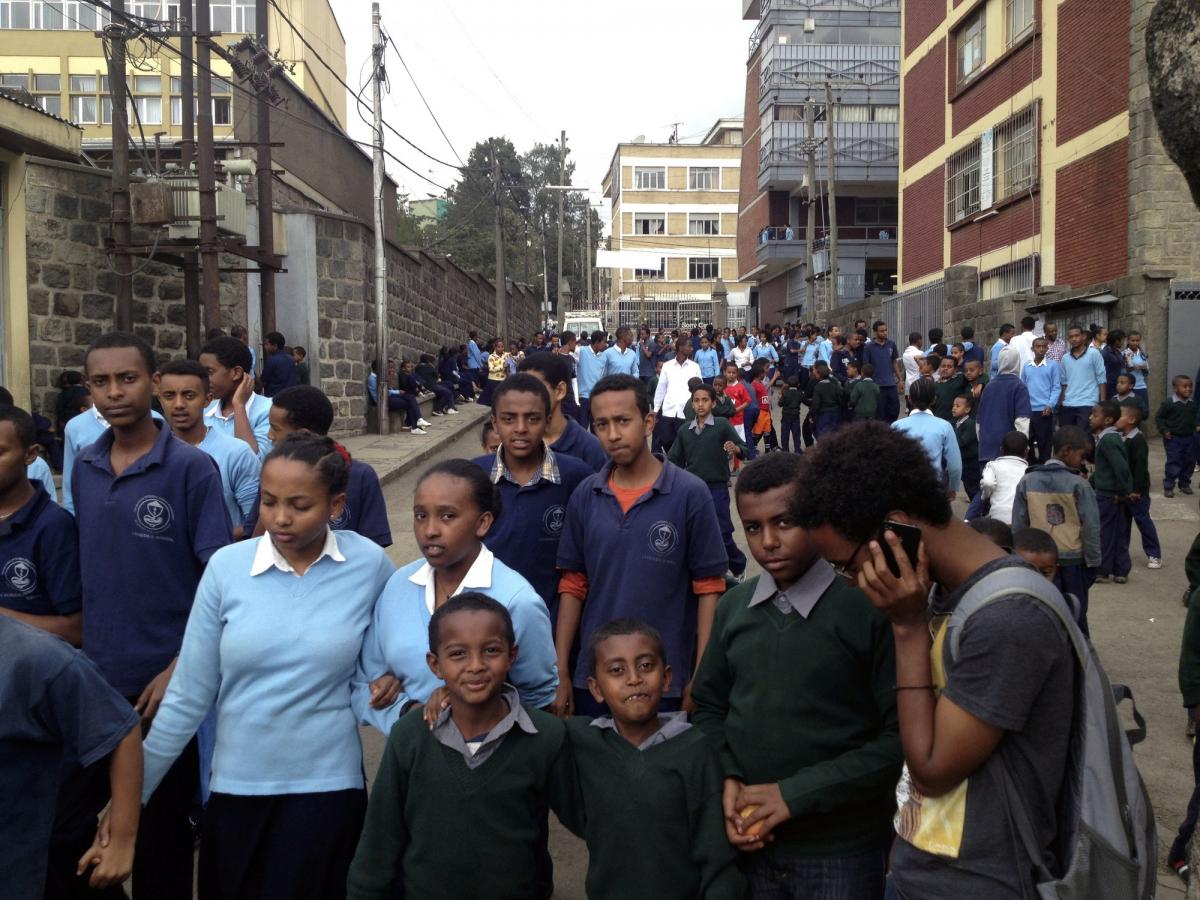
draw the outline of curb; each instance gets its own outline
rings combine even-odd
[[[467,416],[467,421],[462,421],[461,414],[439,439],[431,442],[413,455],[400,462],[393,468],[379,476],[380,484],[385,486],[400,478],[444,449],[449,444],[480,424],[487,415]],[[473,407],[486,409],[490,416],[490,407],[483,407],[477,404],[468,404]]]

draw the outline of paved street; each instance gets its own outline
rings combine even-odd
[[[1137,748],[1137,761],[1150,791],[1159,827],[1161,859],[1184,812],[1191,788],[1190,748],[1183,731],[1184,721],[1176,682],[1176,664],[1185,611],[1179,600],[1186,583],[1182,561],[1200,522],[1196,500],[1178,495],[1170,501],[1155,495],[1152,509],[1163,545],[1164,569],[1149,571],[1135,531],[1131,550],[1134,566],[1128,585],[1100,585],[1091,592],[1090,622],[1094,641],[1113,681],[1130,684],[1150,730],[1147,740]],[[394,540],[390,555],[399,566],[420,555],[411,532],[410,498],[422,465],[390,483],[385,490]],[[582,900],[587,853],[580,842],[553,823],[551,848],[556,862],[556,898]],[[471,457],[480,454],[477,429],[472,429],[430,458],[424,465],[455,456]],[[364,728],[363,735],[368,775],[374,775],[383,743],[382,735]],[[1160,875],[1161,896],[1184,896],[1180,881],[1164,870]],[[1152,441],[1151,473],[1162,472],[1161,446]],[[738,542],[746,546],[739,527]],[[752,560],[749,575],[758,570]]]

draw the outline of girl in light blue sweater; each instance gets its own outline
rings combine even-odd
[[[509,609],[520,653],[509,675],[524,704],[541,708],[553,702],[558,675],[548,607],[526,579],[494,557],[482,541],[501,511],[499,491],[482,469],[467,459],[450,459],[427,469],[416,486],[413,503],[414,533],[424,556],[396,571],[382,591],[363,645],[362,656],[351,699],[359,720],[387,734],[400,715],[412,707],[425,704],[443,683],[428,667],[428,625],[434,611],[459,591],[474,590],[490,596]]]
[[[262,466],[260,518],[268,534],[226,547],[214,554],[200,582],[170,685],[146,740],[143,802],[148,799],[211,708],[216,708],[216,739],[210,796],[200,848],[199,891],[200,898],[341,898],[365,812],[366,797],[357,722],[350,704],[350,687],[372,610],[394,567],[378,544],[353,532],[331,531],[328,522],[342,511],[350,464],[329,437],[294,432],[273,448]]]

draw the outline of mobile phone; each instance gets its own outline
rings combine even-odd
[[[899,566],[890,546],[885,539],[885,532],[892,531],[899,539],[913,569],[917,567],[918,551],[922,536],[921,528],[888,520],[884,522],[876,537],[891,573],[896,577],[900,576]]]

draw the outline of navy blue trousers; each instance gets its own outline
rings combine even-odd
[[[1030,418],[1029,449],[1029,460],[1031,464],[1043,465],[1049,461],[1052,456],[1052,449],[1053,435],[1055,428],[1055,417],[1053,413],[1048,416],[1035,412]]]
[[[802,430],[800,418],[782,418],[780,425],[780,438],[783,451],[787,452],[794,443],[794,452],[799,453],[803,452],[802,439]]]
[[[1069,594],[1074,596],[1078,605],[1078,623],[1085,634],[1090,634],[1087,621],[1087,613],[1089,600],[1088,593],[1093,580],[1093,572],[1080,561],[1075,563],[1060,563],[1056,575],[1054,583],[1064,595]]]
[[[1163,484],[1165,490],[1172,490],[1178,482],[1179,487],[1190,487],[1191,480],[1195,467],[1195,440],[1192,435],[1180,436],[1173,435],[1169,438],[1164,438],[1164,448],[1167,456]]]
[[[840,411],[828,410],[820,413],[815,417],[813,427],[813,436],[819,441],[823,437],[833,432],[837,428],[841,421]]]
[[[963,462],[962,486],[969,500],[973,501],[979,493],[979,489],[982,475],[982,465],[978,459]]]
[[[1101,540],[1101,562],[1096,574],[1100,576],[1128,576],[1131,566],[1128,548],[1128,532],[1124,523],[1125,514],[1122,504],[1116,498],[1097,493],[1096,497],[1099,513]]]
[[[797,856],[769,845],[753,854],[743,854],[740,862],[748,882],[750,896],[757,900],[883,900],[887,850],[883,848],[841,856],[819,857]]]
[[[1161,548],[1156,527],[1150,515],[1151,500],[1148,494],[1144,494],[1136,501],[1127,501],[1124,505],[1125,515],[1125,544],[1127,550],[1132,536],[1132,526],[1135,521],[1141,536],[1143,551],[1148,558],[1161,558]]]
[[[876,418],[884,422],[893,423],[899,418],[900,406],[898,388],[894,385],[889,386],[881,384],[879,400],[877,409]]]
[[[746,557],[737,544],[734,538],[734,527],[731,516],[729,491],[726,484],[710,484],[708,486],[713,501],[720,530],[728,558],[729,570],[735,575],[740,575],[745,571],[747,563]]]
[[[1078,427],[1090,436],[1089,418],[1093,406],[1062,406],[1058,416],[1058,427],[1070,425]]]

